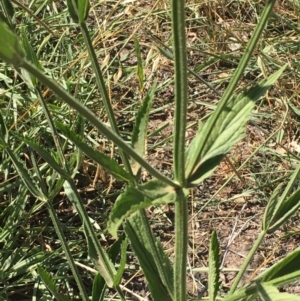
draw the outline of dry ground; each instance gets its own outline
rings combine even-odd
[[[204,271],[207,266],[210,235],[216,228],[222,252],[222,284],[224,293],[228,290],[235,275],[258,235],[264,210],[271,193],[279,183],[287,183],[292,172],[298,162],[300,149],[298,145],[299,99],[298,93],[299,73],[298,63],[299,25],[299,11],[294,1],[278,1],[275,11],[238,88],[238,92],[256,83],[272,73],[284,64],[288,64],[288,70],[278,82],[257,105],[242,141],[238,143],[212,176],[192,191],[189,200],[190,217],[189,232],[189,266],[196,271],[188,276],[189,296],[204,296],[207,292],[207,275]],[[95,40],[95,48],[99,49],[99,61],[103,68],[110,67],[109,72],[113,79],[110,89],[114,106],[124,137],[128,137],[133,124],[134,114],[144,94],[139,88],[137,77],[124,75],[136,66],[137,61],[133,43],[133,35],[137,36],[141,46],[142,57],[145,63],[146,92],[155,77],[159,85],[150,120],[147,158],[151,164],[168,176],[172,176],[172,154],[171,145],[173,114],[173,62],[157,50],[158,43],[145,29],[149,31],[165,45],[171,47],[172,43],[168,5],[163,1],[143,1],[129,1],[125,9],[109,3],[105,6],[93,5],[89,26],[99,26],[104,19],[118,18],[116,32],[101,30]],[[187,35],[189,68],[195,71],[214,86],[220,95],[226,88],[252,33],[265,1],[199,1],[189,0],[187,4]],[[112,182],[109,176],[86,157],[77,182],[88,211],[104,229],[107,215],[123,184]],[[265,268],[271,265],[298,246],[300,229],[297,214],[288,224],[265,239],[242,281],[249,281]],[[187,145],[195,133],[199,119],[205,122],[220,97],[197,79],[189,75],[189,93],[190,101],[188,117]],[[174,246],[173,225],[174,216],[172,206],[160,208],[149,208],[148,214],[155,233],[160,237],[167,252],[172,259]],[[128,255],[128,267],[123,285],[145,299],[149,292],[134,256]],[[56,204],[59,217],[77,225],[76,213],[62,194]],[[109,143],[98,137],[101,149],[114,156],[115,152]],[[31,220],[32,225],[39,224],[45,217],[42,212]],[[296,285],[282,289],[300,294],[300,288]],[[51,250],[57,247],[46,239],[41,242]],[[111,240],[107,236],[102,242],[104,246],[110,246]],[[99,118],[106,120],[105,114],[99,109]],[[105,61],[107,53],[111,54],[109,60]],[[99,95],[96,91],[93,98],[98,99]],[[162,126],[161,130],[151,135]]]

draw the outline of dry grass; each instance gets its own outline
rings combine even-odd
[[[298,129],[300,112],[299,107],[299,12],[298,1],[277,1],[273,15],[239,85],[238,91],[249,87],[271,74],[285,63],[289,66],[278,82],[261,100],[255,109],[244,140],[235,147],[212,177],[193,190],[190,200],[189,262],[191,269],[201,269],[196,273],[189,273],[189,296],[206,295],[207,274],[202,271],[207,265],[209,239],[213,229],[217,230],[223,254],[223,266],[222,283],[224,292],[228,291],[234,275],[259,232],[262,214],[269,196],[279,182],[287,182],[299,158],[300,146]],[[106,78],[110,96],[124,137],[129,137],[137,108],[154,79],[158,79],[158,88],[149,125],[148,158],[152,165],[169,175],[172,159],[169,142],[172,138],[173,102],[173,62],[159,48],[167,50],[172,47],[172,41],[169,3],[165,1],[108,1],[102,4],[92,0],[91,15],[88,20],[98,57]],[[189,124],[187,144],[194,134],[198,120],[205,121],[218,102],[219,96],[225,89],[245,49],[266,1],[201,1],[189,0],[186,9],[186,27],[189,67],[214,87],[217,93],[193,76],[189,75],[189,93],[190,103],[188,117]],[[99,93],[95,89],[95,80],[77,29],[67,23],[66,8],[63,2],[50,0],[47,6],[37,0],[29,9],[54,32],[49,33],[18,5],[16,17],[17,24],[28,24],[27,30],[33,32],[30,39],[46,72],[66,87],[69,91],[87,104],[104,121],[108,120],[101,105]],[[55,275],[60,278],[67,269],[52,224],[36,200],[29,199],[23,209],[27,216],[19,215],[17,225],[22,229],[22,233],[17,232],[17,240],[10,245],[11,253],[23,247],[25,253],[33,249],[35,255],[46,256],[40,261],[49,269],[56,267]],[[105,229],[106,218],[116,197],[122,188],[91,161],[84,157],[84,164],[78,179],[78,186],[86,202],[87,210],[99,225],[99,238],[109,248],[111,241]],[[0,91],[3,96],[1,109],[10,111],[13,117],[8,118],[10,128],[23,133],[35,127],[39,139],[45,134],[39,109],[39,104],[35,97],[28,100],[23,96],[28,90],[22,86],[22,80],[1,64],[0,71],[16,82],[0,81]],[[272,264],[299,245],[298,214],[286,226],[267,239],[254,259],[244,280],[249,281],[260,270]],[[60,195],[55,204],[59,216],[70,232],[69,242],[74,248],[74,257],[86,264],[86,253],[78,218],[64,196]],[[3,276],[3,282],[7,282],[0,292],[1,300],[27,300],[31,296],[36,279],[27,271],[22,270],[21,277]],[[167,208],[153,208],[147,212],[155,231],[161,238],[168,253],[173,257],[173,215],[171,206]],[[132,280],[122,284],[142,297],[147,296],[147,288],[130,253],[125,278]],[[76,115],[44,88],[42,92],[49,103],[52,114],[56,114],[63,120],[75,121]],[[15,188],[8,191],[7,183],[18,185],[18,174],[11,173],[2,177],[2,207],[15,199]],[[94,146],[116,157],[114,147],[89,126],[87,135]],[[137,60],[133,41],[134,37],[138,38],[141,48],[146,85],[142,91],[136,73]],[[87,288],[91,289],[91,276],[85,271]],[[7,216],[0,214],[0,228],[7,222]],[[11,91],[21,104],[14,107]],[[297,286],[284,289],[300,293]],[[49,251],[53,252],[52,258],[47,259]]]

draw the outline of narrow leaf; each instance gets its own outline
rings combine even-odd
[[[32,180],[32,178],[29,174],[27,170],[17,158],[13,152],[8,147],[5,149],[12,161],[18,173],[21,177],[28,190],[36,197],[42,200],[44,199],[44,196],[42,192],[40,191]]]
[[[24,50],[22,48],[17,36],[14,34],[4,22],[0,21],[0,33],[1,31],[0,40],[0,57],[7,62],[7,63],[12,64],[17,68],[21,67],[25,56]]]
[[[73,20],[74,23],[79,23],[78,10],[78,5],[77,0],[67,0],[67,7],[70,15]]]
[[[104,300],[106,288],[107,286],[104,279],[101,275],[102,274],[98,273],[95,278],[93,284],[93,288],[92,301],[102,301]],[[122,243],[124,239],[124,235],[122,235],[113,243],[108,252],[108,255],[112,262],[115,263],[118,255],[119,255],[121,248]]]
[[[151,295],[154,301],[173,301],[173,300],[166,287],[163,283],[160,276],[159,270],[157,269],[156,262],[154,258],[155,254],[152,253],[158,253],[160,257],[163,261],[170,277],[169,281],[172,281],[173,275],[172,268],[169,259],[163,251],[161,245],[158,240],[156,246],[158,251],[154,252],[151,252],[151,246],[148,241],[144,231],[143,225],[138,214],[134,214],[126,223],[125,231],[130,241],[133,250],[138,259],[142,269],[144,273],[151,292]]]
[[[153,203],[156,204],[165,204],[170,202],[169,198],[168,196],[166,201],[164,201],[164,197],[169,195],[171,194],[175,194],[175,189],[172,187],[158,180],[152,180],[142,185],[138,185],[138,189],[148,198],[155,202]],[[184,194],[187,195],[189,191],[185,190],[184,189]],[[175,202],[175,198],[171,201]]]
[[[261,301],[300,301],[300,296],[292,295],[293,294],[279,292],[277,288],[271,285],[256,283],[257,287],[258,295],[259,296]]]
[[[190,187],[198,184],[210,175],[218,165],[225,155],[225,154],[229,152],[233,145],[241,139],[244,127],[249,118],[252,109],[255,103],[279,77],[287,66],[284,66],[272,75],[248,91],[232,97],[226,105],[216,121],[214,117],[215,112],[211,115],[209,119],[198,133],[191,143],[187,151],[186,168],[186,177]]]
[[[4,121],[2,113],[0,111],[0,128],[1,140],[3,140],[3,142],[7,143],[8,139],[8,133],[5,121]]]
[[[267,231],[272,222],[274,218],[274,216],[280,205],[280,203],[278,199],[278,196],[282,189],[284,184],[282,183],[276,187],[271,196],[269,200],[266,208],[264,213],[264,217],[262,223],[262,229],[263,231]]]
[[[4,0],[0,1],[0,20],[4,21],[13,31],[15,27],[15,26],[13,18],[14,13],[14,9],[12,4],[10,0]]]
[[[300,205],[300,189],[299,189],[289,198],[281,204],[279,208],[277,207],[270,224],[267,230],[267,233],[270,234],[274,232],[282,225],[299,209]]]
[[[216,299],[220,284],[219,278],[220,272],[220,254],[219,245],[216,232],[214,230],[211,237],[209,253],[209,273],[208,277],[209,295],[209,300],[211,301],[215,301]]]
[[[87,18],[89,13],[89,9],[90,5],[89,4],[89,0],[78,0],[78,11],[79,21],[80,23],[85,22],[85,21]]]
[[[123,240],[121,248],[121,258],[119,266],[119,269],[118,269],[116,274],[114,278],[114,287],[115,287],[120,284],[125,267],[126,263],[127,249],[127,245],[128,243],[127,238],[124,240]]]
[[[136,151],[143,158],[145,154],[145,150],[147,134],[148,123],[149,115],[152,104],[154,98],[154,94],[156,89],[156,82],[155,82],[152,87],[150,91],[146,96],[137,114],[135,124],[133,129],[132,138],[131,142],[133,147]],[[131,165],[132,165],[132,170],[134,175],[137,175],[140,169],[140,164],[139,164],[135,161],[133,161]]]
[[[95,265],[96,269],[99,271],[109,287],[113,287],[113,278],[116,272],[114,266],[108,256],[105,250],[101,246],[93,228],[89,220],[89,218],[86,212],[81,199],[74,182],[70,180],[71,181],[65,181],[64,186],[65,191],[67,196],[71,202],[75,207],[82,221],[84,231],[88,245],[89,256]]]
[[[133,187],[128,186],[123,193],[119,196],[115,202],[114,206],[109,217],[107,227],[112,236],[116,238],[118,229],[121,225],[124,219],[137,210],[151,206],[151,202],[149,199],[145,199],[144,195],[138,190]]]
[[[106,285],[104,280],[100,273],[98,273],[95,277],[93,282],[92,295],[92,301],[103,301],[105,296],[105,291]]]
[[[44,269],[40,266],[38,264],[37,269],[38,273],[42,280],[44,284],[49,290],[57,300],[62,301],[72,301],[66,295],[59,293],[57,288],[56,287],[53,279],[51,275]]]
[[[26,53],[26,56],[27,60],[28,60],[37,67],[37,68],[42,69],[38,59],[35,52],[34,52],[30,43],[28,39],[28,35],[24,27],[22,27],[21,30],[22,40],[24,49]],[[25,78],[30,78],[31,82],[30,83],[27,79],[25,80],[29,86],[30,87],[37,87],[37,80],[35,76],[29,74],[27,75],[23,76]],[[27,74],[27,71],[26,71],[22,69],[22,75],[26,72]]]
[[[139,82],[140,91],[143,91],[144,85],[143,65],[142,62],[140,46],[138,41],[136,37],[134,37],[134,41],[135,49],[137,57],[137,64],[138,62],[137,68],[137,72],[136,70],[138,80]]]
[[[117,230],[124,220],[126,218],[135,211],[146,208],[153,205],[165,204],[175,202],[176,198],[176,191],[172,187],[164,185],[164,184],[156,180],[151,181],[145,185],[140,185],[138,189],[131,186],[126,187],[125,191],[118,197],[116,201],[109,217],[108,225],[108,229],[113,236],[117,238]],[[155,189],[157,190],[150,190],[150,186]]]
[[[8,17],[9,16],[11,18],[13,17],[14,13],[14,9],[12,3],[11,5],[11,1],[7,0],[2,0],[2,4],[5,11]]]
[[[277,278],[286,277],[288,278],[288,275],[293,273],[298,272],[298,280],[300,277],[299,267],[300,257],[300,249],[299,247],[293,251],[287,255],[287,256],[276,263],[271,267],[269,268],[257,277],[256,276],[255,281],[264,282],[268,282],[273,281]],[[284,284],[283,282],[282,285]],[[277,284],[280,285],[282,284]]]
[[[27,137],[22,137],[18,135],[15,134],[20,140],[25,142],[27,144],[39,154],[51,167],[55,170],[65,179],[69,179],[70,177],[69,173],[59,165],[56,161],[45,149],[45,148],[34,141]]]
[[[56,127],[70,140],[89,157],[98,163],[118,180],[129,182],[133,180],[130,174],[127,172],[114,160],[100,152],[94,149],[85,142],[80,136],[76,134],[66,126],[60,122],[56,122]]]

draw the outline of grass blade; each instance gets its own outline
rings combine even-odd
[[[135,49],[137,57],[137,61],[138,65],[137,66],[137,70],[136,72],[139,83],[139,87],[141,92],[143,91],[144,85],[144,81],[143,66],[142,62],[140,46],[138,41],[136,37],[134,37],[134,41]]]
[[[68,297],[58,292],[58,290],[55,285],[54,281],[51,275],[44,269],[40,266],[37,266],[37,270],[40,277],[45,285],[57,300],[62,301],[72,301]]]
[[[117,179],[122,181],[129,182],[133,181],[132,176],[121,167],[119,165],[116,161],[89,146],[79,135],[77,135],[66,126],[60,122],[56,122],[57,128],[71,141],[81,150],[88,156],[92,159],[99,164],[110,173]]]
[[[89,220],[88,216],[84,207],[81,199],[77,191],[77,189],[73,181],[67,181],[64,183],[64,187],[66,194],[71,202],[75,207],[81,218],[84,227],[86,238],[88,242],[89,252],[90,256],[98,270],[99,271],[109,287],[113,287],[113,279],[116,272],[114,267],[107,254],[103,248],[102,248]]]
[[[105,296],[105,289],[106,285],[104,280],[100,273],[98,273],[95,277],[93,282],[92,297],[92,301],[103,301]]]
[[[209,273],[208,277],[209,295],[209,300],[211,301],[215,301],[217,296],[218,291],[220,286],[219,276],[220,270],[220,254],[219,245],[216,232],[214,230],[211,237],[209,253]]]
[[[55,210],[52,205],[52,201],[51,203],[50,199],[47,203],[48,207],[48,211],[49,213],[59,239],[71,269],[74,277],[79,289],[82,300],[87,301],[89,300],[88,296],[85,289],[82,278],[75,263],[65,237],[59,220],[56,214]]]
[[[172,279],[173,271],[169,259],[164,252],[159,241],[156,240],[152,232],[146,233],[148,231],[144,228],[141,214],[136,213],[127,220],[125,228],[125,231],[130,241],[133,250],[138,259],[147,280],[153,300],[158,301],[164,300],[169,301],[173,301],[173,294]]]
[[[42,192],[36,185],[32,180],[32,178],[29,174],[28,171],[17,158],[13,152],[13,151],[6,147],[5,149],[13,163],[15,167],[22,179],[27,188],[30,192],[33,195],[41,200],[44,200],[45,198]]]
[[[136,122],[135,122],[132,134],[132,138],[131,142],[133,147],[138,154],[142,157],[144,157],[146,144],[147,132],[149,116],[150,111],[154,97],[154,95],[156,88],[156,81],[152,87],[150,91],[146,96],[136,116]],[[133,174],[137,175],[140,170],[140,164],[134,160],[131,162]]]
[[[20,43],[19,42],[17,37],[9,28],[4,22],[0,21],[0,33],[1,31],[0,40],[0,57],[8,63],[13,65],[17,68],[19,68],[25,57],[25,53]]]
[[[65,179],[71,178],[68,172],[60,166],[52,156],[46,151],[45,151],[44,147],[40,145],[31,139],[26,137],[21,137],[16,135],[20,140],[27,144],[39,154],[51,167],[55,170]]]
[[[121,258],[119,268],[114,278],[114,285],[115,287],[121,283],[122,277],[125,267],[126,264],[127,250],[128,239],[126,237],[126,239],[122,241],[121,250]]]
[[[256,285],[257,285],[258,296],[259,296],[261,301],[300,301],[300,296],[296,296],[288,293],[285,293],[279,292],[277,288],[271,285],[257,283]]]

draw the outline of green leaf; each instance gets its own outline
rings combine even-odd
[[[10,0],[2,0],[0,4],[0,19],[2,20],[13,30],[15,26],[12,19],[14,15],[14,8]]]
[[[80,23],[85,22],[86,18],[87,19],[89,12],[90,5],[89,4],[89,0],[78,0],[78,9],[79,21]]]
[[[158,180],[152,180],[142,185],[138,185],[138,189],[144,194],[144,196],[151,200],[153,205],[166,204],[170,203],[171,202],[175,203],[175,202],[177,198],[177,193],[174,187],[168,185]],[[190,192],[186,189],[182,189],[184,195],[187,196]]]
[[[41,200],[43,200],[46,198],[45,197],[42,192],[36,185],[32,180],[32,178],[29,174],[27,170],[17,158],[13,152],[13,151],[6,147],[5,149],[12,161],[18,173],[21,177],[23,181],[27,188],[33,195]]]
[[[219,278],[220,272],[220,254],[219,245],[216,232],[214,230],[211,237],[209,253],[209,273],[208,278],[209,296],[209,300],[211,301],[215,301],[216,299],[220,284]]]
[[[91,224],[88,216],[83,205],[81,198],[77,190],[77,188],[72,180],[64,181],[64,186],[65,192],[67,196],[71,202],[75,207],[82,221],[84,231],[88,246],[89,255],[97,270],[99,271],[109,287],[113,287],[113,278],[116,273],[114,266],[108,256],[106,251],[101,246],[93,228]]]
[[[59,165],[56,161],[45,149],[45,148],[34,141],[27,137],[22,137],[18,135],[14,134],[16,136],[22,141],[23,141],[27,144],[39,154],[52,168],[58,172],[60,176],[61,176],[65,179],[69,179],[70,177],[69,173]]]
[[[113,269],[113,266],[106,252],[103,249],[100,256],[90,236],[86,227],[85,222],[84,224],[84,230],[87,242],[88,248],[88,253],[90,258],[94,264],[96,268],[101,274],[105,280],[107,285],[110,287],[113,287],[113,282],[111,277],[111,273],[112,272],[108,271]]]
[[[93,283],[92,294],[92,301],[103,301],[105,296],[105,291],[106,285],[104,280],[100,273],[98,273],[94,279]]]
[[[138,189],[131,186],[126,187],[125,191],[118,197],[116,201],[109,217],[108,225],[108,229],[111,234],[115,237],[117,237],[117,230],[124,220],[126,218],[135,211],[146,208],[153,205],[158,205],[163,204],[172,203],[176,201],[177,193],[174,188],[163,183],[157,180],[153,180],[144,185],[139,185]]]
[[[95,278],[93,284],[93,286],[92,301],[103,301],[105,296],[106,286],[107,288],[104,278],[100,275],[102,274],[98,273]],[[120,251],[123,244],[124,239],[124,235],[122,235],[113,243],[108,252],[108,255],[112,262],[115,263]],[[114,280],[116,277],[115,275]]]
[[[138,41],[136,37],[134,37],[134,41],[135,49],[137,57],[137,64],[138,62],[137,69],[137,79],[138,77],[140,91],[143,91],[144,85],[143,65],[142,62],[140,46]]]
[[[132,176],[121,167],[119,165],[116,161],[89,146],[80,136],[76,134],[66,126],[60,122],[56,122],[56,127],[70,140],[89,157],[98,163],[118,180],[129,182],[133,181]]]
[[[214,116],[215,112],[211,115],[209,119],[193,140],[188,148],[186,162],[186,176],[189,186],[193,186],[197,185],[210,175],[218,165],[226,154],[229,152],[233,145],[241,139],[244,127],[249,118],[252,109],[255,103],[279,77],[287,66],[284,66],[268,78],[249,90],[236,96],[233,96],[223,109],[215,123],[214,122]]]
[[[0,131],[1,137],[0,139],[4,141],[3,142],[7,143],[8,141],[8,133],[5,121],[4,121],[2,113],[0,111]]]
[[[2,279],[8,278],[6,279],[8,280],[14,277],[24,274],[37,265],[45,260],[48,260],[51,254],[47,254],[41,252],[40,248],[37,247],[27,251],[25,255],[23,248],[16,249],[13,253],[9,253],[9,255],[4,262],[2,259],[1,272],[5,272],[1,275]]]
[[[45,286],[46,286],[56,299],[56,300],[63,301],[72,301],[68,297],[63,294],[59,293],[57,288],[56,287],[53,279],[51,275],[44,269],[40,266],[38,264],[37,269],[37,271],[43,282]]]
[[[113,263],[115,263],[117,258],[119,255],[120,254],[124,239],[125,239],[125,235],[120,235],[116,241],[115,239],[115,241],[109,249],[108,253],[109,257]]]
[[[139,215],[140,214],[134,214],[126,221],[125,231],[130,241],[133,250],[138,259],[142,269],[144,273],[151,292],[151,295],[154,301],[173,301],[173,300],[161,278],[159,271],[157,267],[155,257],[158,253],[160,258],[164,263],[164,267],[169,278],[168,280],[172,283],[173,276],[173,272],[168,256],[164,252],[160,243],[157,239],[156,242],[156,252],[151,252],[151,246],[144,231],[143,224]],[[153,236],[151,239],[155,239]]]
[[[50,192],[49,191],[48,199],[54,199],[54,198],[61,190],[65,181],[65,179],[63,178],[59,178],[61,179],[57,179],[55,183],[54,188],[53,186]]]
[[[295,281],[300,278],[299,261],[300,263],[300,249],[299,247],[293,251],[287,255],[287,256],[276,263],[261,274],[257,277],[256,276],[255,281],[264,282],[268,282],[277,286],[286,284],[291,283],[289,276],[293,274],[294,273],[298,273],[294,275],[296,277],[292,280]],[[280,279],[281,282],[276,281],[276,279]],[[285,283],[285,279],[289,281]]]
[[[143,194],[137,189],[133,187],[128,186],[122,194],[118,197],[110,214],[107,226],[109,231],[113,237],[117,238],[117,232],[124,219],[137,210],[151,206],[151,200],[145,198]]]
[[[29,61],[33,64],[39,69],[42,69],[35,52],[34,52],[30,43],[28,39],[28,35],[24,27],[21,27],[21,32],[23,44],[24,49],[26,53],[26,57],[28,61]],[[30,78],[31,82],[29,82],[28,80],[24,80],[28,83],[29,87],[37,87],[37,80],[35,76],[27,74],[29,75],[23,77],[28,78]],[[28,72],[23,69],[22,70],[22,74],[26,73]]]
[[[24,60],[25,56],[24,50],[22,48],[18,38],[9,28],[4,22],[0,22],[0,33],[1,31],[0,40],[0,57],[5,61],[10,64],[12,64],[17,68],[22,67],[22,64]]]
[[[156,82],[155,82],[152,87],[151,91],[147,94],[144,100],[142,105],[139,110],[136,117],[136,121],[133,130],[131,143],[136,152],[143,158],[145,154],[145,150],[147,134],[148,123],[149,115],[153,100],[156,88]],[[132,161],[132,170],[134,175],[137,175],[140,170],[140,164],[135,161]]]
[[[77,0],[67,0],[67,7],[70,15],[73,20],[73,22],[77,24],[79,23],[78,10],[78,5]]]
[[[283,293],[279,292],[277,288],[271,285],[257,283],[257,291],[261,301],[300,301],[300,296],[293,295],[288,293]]]
[[[300,205],[300,189],[299,189],[289,198],[285,201],[276,206],[273,213],[272,219],[269,220],[268,228],[266,233],[270,234],[274,232],[282,225],[299,209]]]
[[[114,277],[114,287],[115,287],[120,284],[125,267],[126,263],[127,251],[127,246],[128,242],[127,238],[124,240],[123,240],[121,248],[121,258],[119,266],[119,270],[118,268],[116,275]]]
[[[13,5],[12,5],[10,0],[2,0],[2,4],[5,11],[8,17],[9,16],[11,18],[12,18],[14,14],[14,10]]]
[[[280,206],[280,201],[278,200],[278,196],[282,189],[284,184],[282,183],[278,185],[273,192],[269,200],[266,208],[264,213],[264,217],[262,223],[262,229],[263,231],[267,231],[273,220],[274,216],[276,213],[276,212]]]

